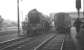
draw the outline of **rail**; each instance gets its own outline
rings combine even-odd
[[[0,47],[0,50],[3,50],[7,48],[9,48],[18,44],[20,44],[26,41],[28,41],[31,40],[32,38],[21,38],[21,39],[14,40],[9,42],[4,43],[5,45],[4,45]],[[12,43],[12,44],[9,44],[9,43]],[[6,45],[7,44],[7,45]]]
[[[67,34],[66,34],[61,46],[60,50],[63,50],[65,39],[67,38]]]
[[[53,38],[57,36],[54,36],[56,35],[52,36],[45,40],[40,44],[36,47],[35,46],[34,50],[37,50],[41,47],[46,43],[52,39]]]
[[[56,46],[60,46],[61,47],[54,48],[55,49],[63,50],[63,48],[65,40],[66,37],[63,37],[65,38],[58,40],[60,39],[56,38]],[[35,48],[33,49],[35,50],[39,50],[45,46],[50,40],[54,38],[54,37],[50,39],[43,42]],[[53,49],[52,47],[52,50],[53,50]],[[55,35],[55,37],[56,37],[56,36]],[[52,45],[51,44],[51,46],[52,46]],[[48,49],[49,49],[49,48],[48,47]]]
[[[61,46],[60,50],[63,50],[64,40],[61,41],[63,41]]]

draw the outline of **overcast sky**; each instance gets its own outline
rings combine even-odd
[[[21,18],[20,16],[21,21],[24,19],[21,19],[25,17],[25,16],[28,12],[30,10],[34,8],[35,8],[41,12],[45,14],[49,15],[49,13],[54,12],[76,12],[75,4],[75,0],[20,0],[20,14]],[[17,0],[0,0],[0,15],[5,19],[12,20],[13,21],[17,21]],[[83,0],[82,1],[82,6],[81,11],[83,11]],[[23,16],[24,17],[22,17],[22,16]]]

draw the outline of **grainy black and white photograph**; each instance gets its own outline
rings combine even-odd
[[[0,0],[0,50],[84,50],[84,0]]]

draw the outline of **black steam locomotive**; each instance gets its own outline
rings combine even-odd
[[[34,36],[42,34],[49,31],[50,27],[50,23],[51,23],[49,19],[50,18],[45,17],[42,13],[39,12],[35,9],[31,10],[28,14],[28,19],[25,21],[24,21],[22,25],[23,25],[22,28],[23,26],[23,31],[25,35],[30,36]]]

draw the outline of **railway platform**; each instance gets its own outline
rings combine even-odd
[[[71,29],[71,36],[76,48],[76,50],[81,50],[81,48],[78,41],[76,37],[77,31],[76,33],[76,29],[77,28],[73,27]]]

